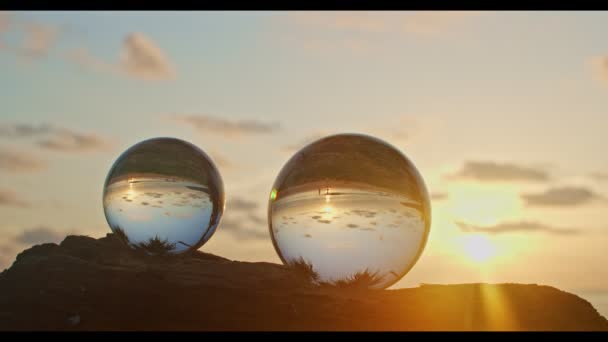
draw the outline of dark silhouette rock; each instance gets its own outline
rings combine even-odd
[[[296,270],[278,264],[239,262],[200,252],[179,256],[152,256],[129,248],[117,237],[110,234],[100,240],[82,236],[69,236],[60,244],[44,244],[35,246],[20,253],[11,267],[0,274],[0,330],[357,330],[608,330],[608,322],[586,301],[572,294],[547,286],[516,284],[495,284],[423,285],[417,288],[393,290],[365,290],[316,285]]]

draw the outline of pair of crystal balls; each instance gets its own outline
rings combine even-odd
[[[283,263],[306,271],[315,282],[339,285],[363,285],[370,288],[386,288],[401,279],[414,265],[423,251],[430,229],[430,201],[423,179],[412,162],[394,147],[379,139],[361,134],[337,134],[320,139],[306,146],[292,156],[279,173],[270,191],[268,206],[269,233],[275,249]],[[103,204],[106,218],[113,232],[134,248],[143,250],[150,254],[179,254],[197,250],[210,239],[220,224],[225,207],[225,196],[222,178],[211,158],[203,151],[191,143],[173,138],[153,138],[134,145],[120,155],[111,168],[104,183]]]

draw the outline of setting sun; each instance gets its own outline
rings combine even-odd
[[[484,263],[488,261],[497,254],[495,245],[485,236],[481,235],[472,235],[470,236],[466,236],[462,238],[462,245],[466,256],[472,261],[476,263]]]

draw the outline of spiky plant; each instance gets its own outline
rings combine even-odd
[[[124,230],[119,226],[118,225],[114,227],[113,228],[113,233],[117,238],[126,243],[129,243],[129,239],[126,234]]]
[[[319,277],[318,272],[314,271],[312,263],[308,261],[302,257],[293,260],[288,263],[288,267],[299,276],[303,278],[307,281],[312,283],[316,283],[319,281]]]
[[[151,255],[160,256],[166,256],[170,254],[176,247],[176,243],[171,243],[167,240],[169,239],[161,240],[158,235],[152,238],[145,242],[141,242],[135,245],[135,249],[141,250]]]
[[[381,284],[383,279],[383,275],[380,275],[378,271],[373,272],[367,269],[363,270],[365,271],[360,271],[354,274],[341,279],[336,280],[327,282],[322,282],[320,285],[325,287],[329,287],[343,289],[372,289]]]

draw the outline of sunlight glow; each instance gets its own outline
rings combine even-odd
[[[497,186],[492,187],[478,184],[464,184],[455,186],[450,189],[450,200],[448,204],[448,210],[453,217],[478,225],[493,225],[505,220],[520,216],[522,210],[519,201],[518,194],[512,193],[501,187]]]
[[[480,298],[482,307],[483,315],[490,330],[511,331],[518,330],[517,318],[507,295],[503,292],[502,288],[482,284],[480,290]]]
[[[128,190],[126,191],[126,195],[130,198],[134,197],[137,193],[135,189],[133,188],[133,184],[131,183],[130,182]]]
[[[462,241],[465,254],[466,254],[469,259],[476,263],[484,263],[486,262],[496,255],[496,249],[493,243],[485,236],[475,234],[477,235],[470,235],[463,237],[463,241]]]

